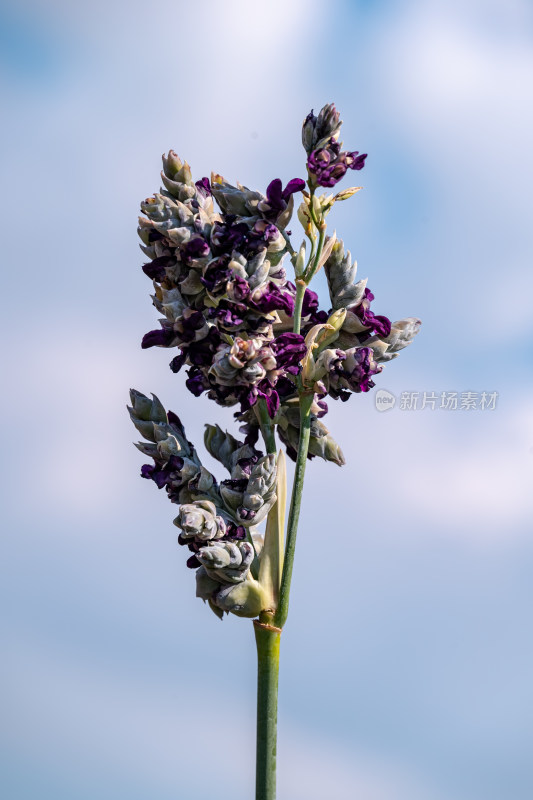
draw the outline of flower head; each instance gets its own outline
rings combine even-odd
[[[302,127],[308,181],[295,177],[284,186],[280,177],[270,181],[264,194],[238,183],[234,186],[217,173],[194,180],[190,166],[172,150],[163,158],[162,189],[142,202],[138,230],[146,260],[141,269],[153,284],[152,302],[159,315],[159,324],[143,336],[141,348],[163,347],[173,351],[170,366],[174,373],[186,372],[185,386],[195,397],[204,394],[221,406],[234,407],[244,442],[217,426],[207,426],[204,445],[228,473],[220,480],[204,467],[179,418],[157,400],[132,390],[129,414],[142,439],[136,446],[151,461],[141,467],[141,476],[163,490],[180,509],[174,521],[180,532],[177,541],[189,551],[187,567],[196,570],[197,592],[220,618],[226,612],[248,617],[273,608],[274,581],[261,582],[283,528],[284,460],[275,454],[275,431],[293,459],[306,440],[300,440],[301,418],[309,413],[308,458],[320,457],[343,466],[345,457],[323,421],[328,409],[327,398],[347,400],[351,395],[369,391],[382,368],[413,340],[421,323],[416,317],[393,322],[373,309],[374,296],[363,280],[355,281],[356,266],[335,233],[326,236],[326,218],[336,202],[354,196],[360,186],[335,193],[318,193],[319,187],[334,187],[349,170],[362,170],[367,154],[342,149],[340,115],[333,104],[326,104],[316,116],[311,110]],[[297,252],[291,244],[288,227],[297,193],[304,193],[297,215],[312,246],[308,257],[304,243]],[[330,306],[321,307],[318,295],[307,285],[322,266],[328,282]],[[266,455],[259,448],[260,435],[264,435]],[[267,518],[265,538],[257,529]],[[292,261],[295,283],[288,279]]]

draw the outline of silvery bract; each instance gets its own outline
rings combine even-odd
[[[178,526],[182,532],[181,536],[185,539],[190,539],[199,542],[209,542],[207,541],[223,538],[226,533],[226,525],[223,518],[217,514],[217,510],[214,504],[210,501],[197,501],[193,503],[181,505],[179,514],[174,521],[174,524]]]

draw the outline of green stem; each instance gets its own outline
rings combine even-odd
[[[274,618],[274,624],[282,629],[288,616],[290,589],[295,552],[296,540],[310,436],[311,414],[311,408],[314,395],[303,391],[300,383],[300,436],[291,499],[287,529],[287,536],[278,606]],[[297,280],[293,329],[294,333],[300,333],[302,306],[307,284],[306,280]],[[318,263],[324,242],[325,236],[325,227],[320,232],[318,246],[313,264]]]
[[[304,281],[297,279],[296,282],[296,296],[295,298],[293,330],[294,333],[300,333],[303,301],[307,285]]]
[[[271,419],[268,413],[268,410],[264,398],[260,398],[257,405],[258,407],[258,416],[261,430],[267,451],[268,454],[276,453],[277,449],[274,431],[274,427]]]
[[[325,225],[320,229],[319,234],[319,238],[316,252],[315,256],[313,260],[310,264],[310,268],[305,272],[304,279],[308,285],[318,270],[317,268],[324,244],[326,235],[326,229]]]
[[[260,620],[254,620],[258,659],[256,786],[256,800],[275,800],[276,785],[277,710],[280,634],[288,615],[290,591],[299,518],[310,437],[311,411],[314,395],[306,391],[299,381],[300,409],[300,435],[287,529],[287,539],[279,595],[278,606],[273,618],[264,611]],[[312,268],[306,280],[297,279],[293,331],[300,334],[303,301],[308,282],[316,270],[325,239],[325,225],[320,231],[316,254],[314,240],[308,266]],[[265,402],[261,400],[258,406],[258,415],[262,432],[268,452],[276,452],[274,431]]]
[[[277,736],[277,707],[279,663],[280,631],[270,626],[266,626],[254,620],[254,626],[257,649],[258,665],[257,722],[256,765],[256,800],[275,800],[276,792],[276,758]]]
[[[311,408],[313,400],[313,394],[301,393],[300,398],[300,436],[287,529],[287,537],[278,607],[274,617],[274,625],[282,629],[285,624],[288,614],[290,589],[295,551],[298,524],[309,444],[311,417]]]

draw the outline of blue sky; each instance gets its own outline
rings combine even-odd
[[[129,386],[156,393],[183,418],[190,438],[200,443],[204,421],[231,424],[231,414],[185,392],[181,379],[168,371],[166,351],[140,351],[140,337],[155,324],[135,231],[139,201],[159,188],[160,153],[174,147],[199,177],[214,170],[261,190],[274,176],[288,179],[304,173],[299,125],[309,109],[334,100],[342,113],[346,146],[369,153],[361,192],[330,215],[374,292],[377,313],[423,318],[419,339],[379,376],[379,387],[391,392],[498,391],[495,411],[377,411],[372,394],[332,407],[328,420],[348,459],[346,468],[312,462],[298,547],[290,620],[282,641],[279,798],[361,797],[367,800],[527,800],[533,792],[529,745],[533,731],[531,609],[531,492],[533,435],[531,361],[531,148],[532,10],[528,1],[330,3],[326,11],[317,2],[193,4],[165,2],[155,4],[23,2],[0,12],[0,89],[5,116],[1,140],[4,310],[3,603],[3,795],[8,800],[179,797],[245,800],[253,782],[255,664],[250,622],[229,618],[221,625],[197,599],[172,527],[174,508],[137,474],[142,460],[130,443],[135,436],[124,409]]]

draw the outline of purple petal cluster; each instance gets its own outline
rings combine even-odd
[[[356,347],[345,351],[337,349],[334,356],[330,361],[326,381],[327,392],[335,399],[348,400],[351,393],[368,392],[375,384],[371,377],[381,372],[382,368],[375,361],[373,351],[370,347]]]
[[[269,485],[264,484],[259,503],[253,496],[258,474],[272,474],[271,457],[265,456],[258,450],[231,437],[231,454],[224,465],[230,470],[231,478],[217,483],[215,477],[203,467],[193,445],[188,441],[181,420],[171,411],[166,412],[156,396],[152,401],[132,389],[130,396],[132,405],[128,408],[132,421],[145,440],[136,444],[138,448],[154,462],[141,466],[141,477],[153,481],[160,490],[164,488],[171,502],[181,505],[176,524],[182,529],[178,539],[179,544],[186,545],[193,554],[187,563],[189,567],[200,567],[195,555],[211,541],[235,542],[246,539],[246,526],[265,513],[275,499],[272,478]],[[220,454],[211,447],[210,452],[216,456]],[[232,496],[228,505],[228,491]]]
[[[391,321],[385,316],[379,315],[375,315],[370,308],[371,301],[374,300],[374,294],[367,288],[365,288],[363,299],[358,305],[350,309],[358,318],[365,329],[364,333],[359,334],[360,341],[364,341],[373,333],[384,338],[388,337],[391,331]]]
[[[282,183],[280,179],[274,179],[267,188],[266,193],[266,199],[262,201],[258,204],[258,208],[266,218],[275,221],[279,220],[286,212],[289,207],[293,194],[302,191],[305,187],[305,181],[301,179],[294,179],[290,180],[284,190],[282,187]]]
[[[341,144],[332,137],[325,145],[312,151],[308,157],[307,164],[310,180],[316,185],[324,187],[333,187],[343,178],[348,169],[355,170],[361,170],[364,166],[367,154],[361,154],[357,151],[341,151]]]
[[[154,284],[153,303],[160,314],[159,327],[145,334],[141,347],[176,348],[169,367],[175,372],[186,370],[186,386],[196,397],[205,394],[222,406],[235,406],[249,444],[258,440],[257,402],[263,400],[270,416],[279,427],[285,407],[298,402],[296,385],[306,351],[305,336],[313,326],[326,323],[332,310],[346,309],[346,318],[328,356],[327,368],[315,397],[316,419],[326,413],[325,395],[346,400],[351,393],[366,392],[374,386],[373,376],[381,370],[379,364],[395,356],[395,352],[412,339],[413,324],[392,329],[390,319],[371,310],[374,296],[363,281],[354,284],[355,267],[338,242],[325,265],[332,303],[331,310],[320,309],[317,294],[306,288],[301,315],[301,334],[292,333],[296,287],[287,277],[283,261],[289,247],[287,228],[293,211],[295,195],[306,187],[302,179],[294,178],[284,185],[279,177],[270,182],[264,194],[237,183],[236,187],[217,174],[194,181],[189,166],[171,151],[163,159],[163,190],[142,202],[139,230],[147,260],[142,269]],[[342,122],[333,103],[307,116],[302,129],[310,188],[334,186],[348,170],[362,170],[367,155],[343,150],[338,139]],[[146,468],[143,474],[174,495],[181,492],[181,453],[161,466]],[[316,451],[335,452],[321,429]],[[292,426],[287,424],[284,436],[294,444]]]
[[[307,168],[311,186],[333,187],[343,178],[348,169],[359,170],[364,167],[367,154],[361,154],[357,151],[342,151],[342,144],[338,140],[342,123],[340,116],[334,104],[328,104],[322,108],[317,117],[312,110],[304,121],[302,129],[302,142],[307,154]]]
[[[170,364],[173,372],[187,366],[187,388],[197,396],[205,392],[219,404],[229,406],[238,404],[242,413],[263,397],[273,418],[280,406],[276,386],[279,378],[297,375],[305,349],[303,336],[287,332],[294,309],[295,286],[287,280],[281,260],[286,251],[286,241],[283,231],[292,213],[294,195],[306,186],[302,179],[293,179],[284,187],[280,179],[273,180],[267,188],[265,196],[241,186],[233,187],[218,176],[193,183],[189,170],[176,175],[177,156],[171,152],[164,160],[163,178],[167,189],[140,204],[145,216],[141,218],[139,231],[150,260],[142,269],[154,284],[153,303],[161,314],[160,327],[147,333],[142,339],[142,347],[176,347],[179,351]],[[305,311],[311,318],[318,307],[310,293]],[[221,210],[215,210],[214,197]]]
[[[356,189],[332,196],[316,196],[317,187],[334,187],[349,170],[362,170],[367,154],[342,150],[340,116],[333,104],[328,104],[315,116],[312,110],[303,123],[302,140],[306,153],[308,182],[296,177],[284,184],[278,177],[269,183],[264,194],[237,183],[236,187],[217,174],[194,181],[189,166],[172,151],[163,157],[162,190],[142,202],[138,230],[146,260],[142,269],[153,285],[152,301],[160,316],[159,326],[143,335],[142,348],[162,347],[174,350],[170,366],[173,372],[186,371],[185,387],[197,397],[204,394],[222,406],[235,407],[244,442],[214,425],[206,425],[204,441],[208,453],[226,469],[228,477],[219,481],[202,464],[178,417],[165,409],[157,397],[131,390],[130,418],[144,440],[135,445],[151,461],[141,467],[141,476],[163,490],[180,509],[174,523],[179,529],[178,542],[189,550],[187,566],[196,570],[196,592],[221,619],[226,612],[254,618],[271,605],[272,599],[256,576],[261,575],[261,554],[269,551],[258,529],[276,505],[280,477],[272,434],[276,432],[290,457],[296,459],[300,444],[301,402],[306,395],[310,414],[307,458],[319,457],[342,466],[345,457],[322,420],[328,411],[327,396],[344,402],[353,394],[370,391],[382,366],[413,340],[421,323],[416,317],[393,323],[370,308],[375,297],[363,281],[354,282],[356,267],[339,239],[321,236],[316,250],[317,230],[324,231],[326,214],[336,201],[347,199]],[[315,242],[307,268],[302,261],[305,246],[296,254],[287,231],[298,192],[305,192],[298,214],[307,236]],[[311,275],[324,265],[332,308],[320,309],[318,295],[307,287]],[[284,257],[291,252],[299,286],[306,287],[303,298],[299,295],[298,333],[293,332],[297,289],[285,272]],[[255,447],[261,433],[269,447],[266,455]]]

